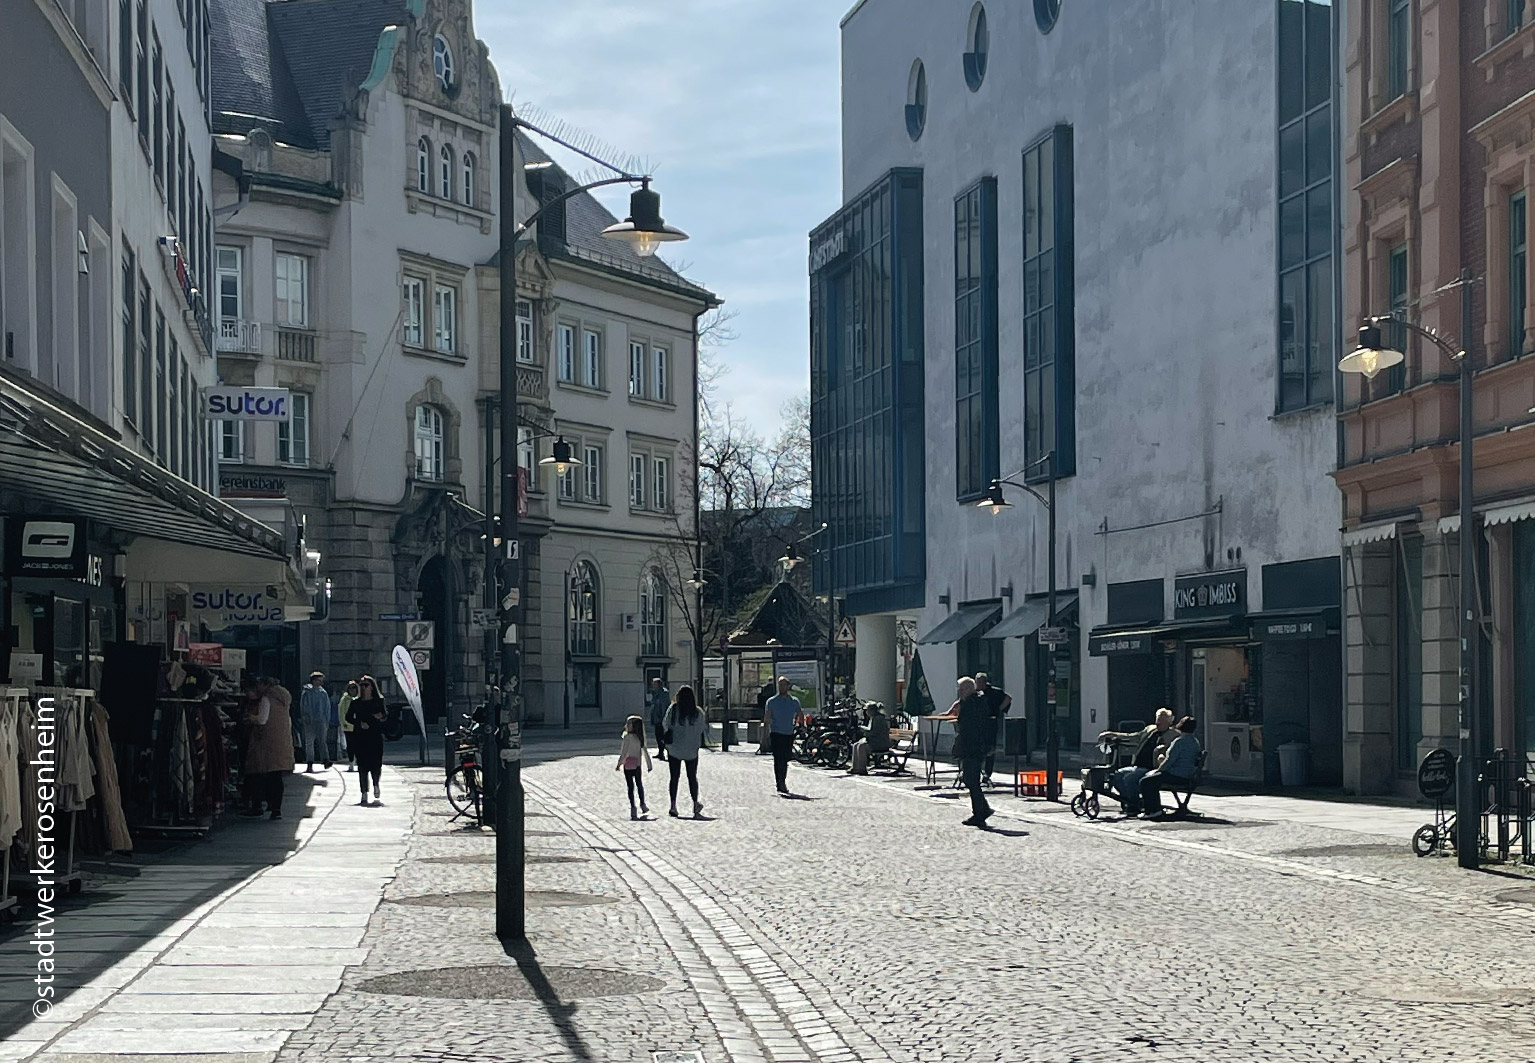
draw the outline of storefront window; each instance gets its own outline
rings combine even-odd
[[[1535,769],[1535,522],[1525,520],[1513,524],[1514,598],[1514,615],[1512,627],[1515,667],[1515,707],[1518,748],[1523,750],[1531,767]]]
[[[1416,769],[1418,759],[1418,747],[1423,735],[1422,688],[1423,643],[1421,624],[1421,600],[1423,553],[1422,538],[1405,537],[1400,540],[1395,576],[1395,688],[1397,747],[1397,767],[1404,771]]]

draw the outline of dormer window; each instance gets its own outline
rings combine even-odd
[[[440,87],[444,93],[452,93],[456,86],[456,74],[452,49],[446,38],[440,34],[434,38],[434,72]]]

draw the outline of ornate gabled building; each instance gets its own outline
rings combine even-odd
[[[498,80],[463,0],[214,0],[214,128],[221,149],[240,163],[217,190],[219,204],[240,204],[219,230],[215,292],[220,371],[226,383],[288,387],[296,416],[288,427],[226,428],[220,437],[221,493],[263,516],[271,498],[289,501],[325,553],[331,592],[329,617],[303,630],[244,631],[246,640],[279,645],[336,678],[389,672],[388,654],[414,619],[435,623],[422,683],[428,715],[466,711],[482,694],[484,636],[470,627],[471,610],[484,605],[485,462],[499,389]],[[568,689],[576,718],[621,715],[639,704],[645,671],[692,659],[676,645],[644,562],[692,526],[673,512],[683,486],[691,484],[695,319],[717,300],[663,266],[593,242],[613,217],[584,194],[553,213],[519,257],[518,400],[528,434],[563,433],[587,464],[555,482],[537,463],[550,442],[531,438],[523,450],[528,487],[523,541],[528,602],[524,687],[530,720],[562,717]],[[543,190],[533,189],[513,209],[529,215]],[[536,173],[541,183],[565,179],[553,168]],[[642,346],[638,377],[629,367]]]

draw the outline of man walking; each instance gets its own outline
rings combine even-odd
[[[800,702],[790,694],[791,684],[787,678],[780,676],[777,680],[777,694],[768,699],[764,707],[763,729],[768,735],[773,758],[777,793],[790,794],[787,784],[787,771],[792,752],[792,746],[795,724],[801,710]]]
[[[1003,742],[1005,731],[1005,721],[1012,704],[1012,698],[1005,690],[990,683],[987,672],[976,672],[975,681],[977,694],[984,699],[994,719],[992,747],[985,757],[982,774],[984,785],[991,786],[997,747]]]
[[[670,703],[670,695],[661,677],[655,676],[650,681],[650,688],[647,694],[648,718],[652,735],[657,746],[657,759],[664,762],[668,760],[661,734],[664,718]]]
[[[995,742],[996,728],[995,721],[985,699],[978,694],[975,681],[969,677],[961,677],[957,685],[957,698],[946,714],[955,719],[956,734],[954,752],[959,763],[962,779],[970,795],[972,815],[963,821],[964,825],[984,828],[987,820],[994,812],[986,798],[981,783],[982,764]]]
[[[300,702],[300,726],[302,746],[307,763],[306,772],[314,772],[314,761],[320,759],[327,770],[332,763],[328,746],[328,733],[332,711],[330,698],[323,685],[324,674],[317,670],[310,673],[309,684],[302,692]]]

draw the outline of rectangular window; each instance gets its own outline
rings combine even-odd
[[[536,451],[533,437],[534,433],[533,429],[519,426],[518,431],[518,463],[523,470],[530,489],[536,489],[538,481],[535,475],[536,469]]]
[[[1399,244],[1389,251],[1387,266],[1387,292],[1389,308],[1393,316],[1405,318],[1409,300],[1409,261],[1407,244]],[[1391,367],[1387,370],[1384,388],[1387,393],[1398,393],[1406,384],[1406,362]],[[1408,352],[1409,333],[1403,325],[1389,325],[1385,337],[1393,349]]]
[[[123,416],[131,424],[137,426],[137,404],[138,388],[137,384],[136,317],[136,266],[134,253],[125,246],[122,261],[122,302],[121,309],[122,331],[122,353]]]
[[[309,429],[310,395],[293,391],[290,396],[290,421],[277,423],[278,459],[280,463],[305,467],[309,460]]]
[[[566,382],[575,382],[575,329],[571,326],[562,324],[558,326],[557,341],[558,345],[557,356],[557,379]]]
[[[1278,221],[1278,374],[1276,409],[1281,412],[1299,410],[1333,400],[1336,317],[1333,294],[1333,244],[1334,240],[1332,91],[1333,37],[1331,5],[1315,0],[1279,0]]]
[[[583,383],[590,388],[599,388],[602,384],[601,362],[602,358],[602,334],[593,330],[585,330],[583,336]]]
[[[166,407],[168,415],[168,427],[164,449],[166,467],[173,472],[179,472],[181,460],[181,440],[180,357],[179,344],[172,334],[168,344],[167,381],[167,394]]]
[[[1388,84],[1387,99],[1394,99],[1408,92],[1410,45],[1410,14],[1411,0],[1388,0],[1387,64]]]
[[[219,460],[223,462],[238,463],[244,461],[244,423],[236,420],[221,420],[220,425],[220,443]]]
[[[418,278],[408,276],[404,279],[402,290],[403,314],[403,341],[406,346],[420,349],[423,345],[424,293],[424,281]]]
[[[956,495],[963,500],[979,497],[999,473],[997,304],[996,181],[986,177],[955,199],[955,378],[956,400]],[[1026,263],[1026,292],[1039,292],[1038,262]],[[1046,305],[1054,304],[1053,293]]]
[[[220,245],[217,249],[217,310],[221,325],[221,337],[232,340],[239,340],[239,326],[243,318],[243,248]]]
[[[645,374],[646,344],[642,343],[630,342],[630,353],[629,394],[634,397],[644,397]]]
[[[665,512],[669,510],[671,492],[670,487],[670,461],[665,458],[655,458],[654,464],[653,507],[658,511]]]
[[[180,366],[182,405],[182,466],[181,475],[190,481],[197,477],[197,459],[193,443],[198,434],[198,421],[195,402],[195,393],[193,389],[188,364],[183,357]]]
[[[139,388],[138,403],[139,420],[137,425],[141,439],[152,446],[154,426],[153,359],[152,337],[153,331],[152,301],[148,282],[141,271],[138,278],[139,288],[138,322],[139,330],[137,347]]]
[[[304,328],[308,326],[308,259],[303,256],[279,252],[275,258],[276,324],[284,326]]]
[[[632,508],[641,509],[645,508],[647,467],[647,461],[644,455],[635,454],[631,456],[630,489],[630,504]]]
[[[1518,31],[1524,23],[1526,0],[1507,0],[1506,17],[1506,30],[1510,35]]]
[[[1056,476],[1070,475],[1075,469],[1073,140],[1071,127],[1059,124],[1044,138],[1024,153],[1024,268],[1023,319],[1025,464],[1033,468],[1029,478],[1044,479],[1050,471],[1042,459],[1053,453]]]
[[[1524,353],[1527,303],[1527,246],[1528,232],[1527,201],[1526,192],[1522,190],[1510,197],[1508,251],[1509,275],[1509,351],[1514,357]]]
[[[557,475],[557,483],[558,497],[563,500],[574,500],[576,496],[576,471],[574,467],[567,467],[564,472]]]
[[[132,0],[119,0],[118,8],[119,28],[118,77],[121,97],[132,115],[135,107],[133,92],[134,72],[134,25]]]
[[[178,163],[179,153],[176,122],[178,114],[175,95],[168,69],[165,78],[165,86],[164,125],[165,129],[164,164],[166,187],[166,202],[167,210],[173,222],[176,216],[175,207],[177,200]],[[177,235],[184,238],[184,231],[178,228]]]
[[[663,347],[655,347],[652,351],[653,373],[651,398],[659,402],[667,402],[669,397],[668,360],[668,350]]]
[[[150,138],[151,120],[149,104],[149,24],[147,0],[137,0],[135,58],[137,73],[135,94],[139,135],[143,143],[147,146]]]
[[[456,352],[456,289],[438,284],[434,289],[433,325],[435,351],[445,353]]]
[[[177,161],[176,165],[178,170],[176,204],[177,232],[184,237],[188,232],[188,201],[189,197],[188,176],[191,171],[189,160],[190,150],[184,123],[178,116],[177,123]]]
[[[165,316],[157,304],[155,314],[155,371],[153,388],[155,416],[149,432],[152,448],[163,460],[165,453],[167,422],[166,397],[166,379],[167,337]]]
[[[516,317],[517,339],[516,356],[518,361],[525,364],[531,364],[535,362],[533,310],[531,302],[520,300],[516,302]]]
[[[165,126],[163,100],[164,68],[162,48],[156,33],[152,41],[151,76],[151,147],[154,175],[163,185],[165,153],[164,148],[164,132]]]
[[[600,448],[588,445],[583,450],[583,463],[582,470],[584,482],[584,497],[588,502],[599,503],[603,501],[603,454]]]

